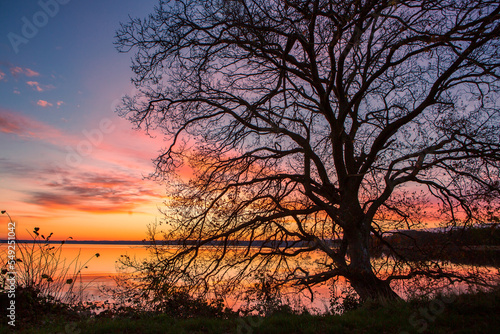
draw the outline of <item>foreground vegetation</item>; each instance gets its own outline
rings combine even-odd
[[[369,303],[357,309],[346,312],[342,315],[313,315],[305,313],[300,314],[292,312],[277,312],[267,317],[239,317],[232,315],[217,317],[175,317],[167,314],[137,313],[113,317],[90,317],[84,313],[68,313],[61,310],[58,312],[53,309],[38,319],[36,323],[26,324],[20,321],[21,328],[17,328],[19,333],[274,333],[444,333],[494,333],[500,326],[498,314],[500,310],[500,288],[490,292],[483,292],[450,296],[439,296],[433,299],[418,299],[407,302],[399,302],[382,305]],[[3,323],[0,332],[6,334],[9,330]]]

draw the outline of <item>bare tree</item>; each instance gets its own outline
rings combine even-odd
[[[182,0],[161,2],[148,19],[132,19],[117,32],[117,45],[121,52],[135,51],[132,69],[139,95],[126,97],[119,111],[139,126],[162,129],[170,144],[156,160],[157,174],[169,183],[170,193],[166,209],[166,239],[183,241],[179,248],[166,248],[148,268],[158,276],[204,283],[207,288],[221,282],[233,284],[264,267],[275,281],[308,287],[343,275],[362,298],[397,298],[390,282],[419,276],[467,279],[428,261],[411,261],[397,251],[384,234],[426,226],[423,217],[432,216],[443,225],[461,227],[486,221],[499,203],[499,68],[500,4],[496,1],[470,0],[419,1],[323,0]],[[393,250],[382,272],[371,256],[373,239]],[[177,172],[188,165],[193,172],[188,181]],[[315,265],[305,266],[305,258],[314,252]]]

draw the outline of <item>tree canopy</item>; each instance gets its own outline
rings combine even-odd
[[[183,280],[209,288],[224,280],[229,286],[264,268],[278,284],[294,284],[307,287],[341,276],[348,280],[362,299],[383,297],[397,298],[391,287],[392,281],[421,276],[466,280],[471,275],[449,271],[437,262],[415,261],[396,249],[388,235],[438,222],[440,226],[462,227],[492,221],[499,203],[499,177],[500,155],[499,68],[500,4],[496,1],[470,0],[421,1],[321,0],[162,0],[147,19],[133,19],[119,28],[116,41],[120,52],[135,52],[132,68],[139,94],[125,98],[119,112],[140,127],[162,129],[170,145],[156,158],[157,175],[168,182],[169,196],[165,210],[165,239],[183,241],[179,248],[166,247],[156,260],[146,265],[156,275],[155,282]],[[374,260],[374,241],[391,251],[385,261]],[[189,177],[178,174],[187,166],[193,171]],[[309,255],[314,253],[313,265],[304,266]],[[209,254],[203,252],[203,246],[212,248]]]

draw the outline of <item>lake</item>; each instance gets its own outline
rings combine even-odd
[[[138,260],[147,258],[149,253],[145,246],[133,245],[88,244],[65,244],[62,248],[60,264],[68,266],[75,267],[74,259],[78,259],[77,267],[81,266],[90,259],[83,269],[75,287],[83,286],[86,298],[93,301],[102,301],[108,298],[102,294],[101,290],[102,286],[111,287],[115,286],[114,277],[121,272],[118,267],[120,255],[127,255]],[[308,298],[308,294],[294,294],[294,299],[298,299],[301,303],[309,308],[316,309],[316,312],[323,312],[328,309],[331,295],[331,287],[325,284],[314,289],[315,297],[312,303]],[[236,309],[242,304],[229,296],[225,301],[228,307]],[[0,244],[1,256],[2,264],[6,262],[6,256],[7,244]],[[404,297],[407,294],[406,287],[402,285],[394,287],[397,292]],[[337,287],[337,294],[340,294],[340,290],[346,286],[345,281],[339,279]],[[454,291],[465,289],[465,284],[454,286]],[[497,268],[484,267],[485,271],[495,271]],[[95,257],[95,253],[99,253],[99,257]],[[57,247],[59,244],[52,244]]]

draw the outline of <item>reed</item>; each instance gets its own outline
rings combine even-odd
[[[60,242],[55,243],[50,240],[54,233],[51,233],[46,236],[40,233],[40,227],[35,227],[32,232],[28,232],[31,239],[29,242],[16,242],[16,288],[36,292],[37,297],[44,298],[67,304],[75,304],[84,302],[84,292],[90,283],[83,284],[82,277],[82,272],[91,260],[100,256],[99,252],[86,260],[82,260],[79,252],[77,256],[71,259],[66,259],[63,255],[63,246],[70,237]],[[5,251],[1,257],[3,269],[7,263],[8,258]],[[9,217],[10,222],[13,223],[12,219]],[[5,274],[6,270],[1,271]]]

